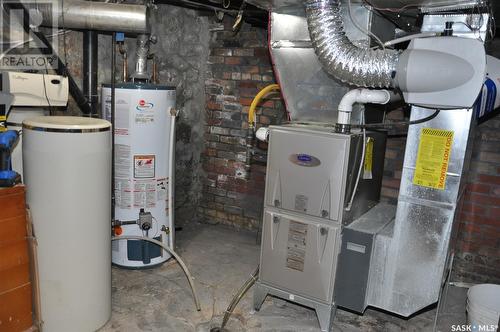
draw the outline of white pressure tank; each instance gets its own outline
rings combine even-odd
[[[111,131],[109,122],[99,119],[65,116],[34,117],[23,121],[23,165],[27,195],[26,199],[31,211],[38,248],[38,258],[41,310],[44,331],[57,332],[87,332],[97,330],[107,322],[111,314],[111,234],[109,220],[111,213],[110,203],[111,187]]]
[[[175,88],[161,85],[129,83],[115,84],[114,174],[115,186],[115,209],[114,232],[116,236],[125,235],[146,236],[157,240],[171,247],[173,246],[174,227],[173,194],[175,123]],[[137,240],[121,240],[112,242],[112,262],[119,266],[133,268],[151,267],[162,263],[169,259],[170,255],[153,243]],[[111,85],[104,84],[102,90],[102,113],[106,119],[111,120]]]

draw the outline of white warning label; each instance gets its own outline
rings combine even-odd
[[[134,155],[134,178],[155,178],[155,155]]]
[[[150,208],[156,206],[156,180],[134,180],[134,208]]]
[[[117,207],[124,209],[132,209],[132,196],[133,192],[131,186],[131,182],[129,179],[125,179],[115,178],[115,203]]]
[[[130,122],[130,116],[129,112],[130,104],[129,98],[126,96],[117,96],[115,105],[115,129],[114,131],[116,135],[120,135],[125,136],[129,134]],[[106,120],[111,121],[111,96],[107,96],[105,101],[105,105],[104,116]]]
[[[168,196],[168,178],[159,178],[161,179],[157,179],[156,187],[157,197],[157,201],[162,201],[167,200]]]
[[[131,148],[129,145],[119,144],[115,144],[115,149],[114,153],[115,161],[115,178],[130,178],[130,168],[131,152]]]

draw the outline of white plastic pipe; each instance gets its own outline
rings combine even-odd
[[[169,219],[171,227],[170,234],[170,247],[173,251],[174,246],[175,234],[175,218],[174,214],[175,212],[174,207],[175,171],[175,132],[176,118],[178,114],[178,111],[172,108],[170,109],[171,119],[170,138],[169,161],[168,159],[169,175],[168,189],[169,191],[168,200]]]
[[[391,99],[391,93],[387,90],[356,89],[350,91],[344,95],[338,107],[338,118],[337,123],[340,124],[350,125],[350,119],[353,107],[353,105],[357,103],[366,104],[370,103],[379,104],[387,104]]]

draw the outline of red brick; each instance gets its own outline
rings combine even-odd
[[[462,208],[462,212],[479,215],[486,215],[488,211],[488,208],[483,206],[473,204],[469,203],[464,203]]]
[[[390,179],[384,178],[382,185],[385,187],[397,189],[399,189],[400,185],[400,181],[396,179]]]
[[[242,66],[241,69],[242,72],[252,74],[258,74],[260,71],[258,66]]]
[[[481,193],[489,193],[490,191],[490,186],[485,184],[474,183],[470,183],[467,185],[467,189],[472,192]]]
[[[466,192],[466,197],[467,201],[473,202],[478,204],[500,206],[500,197],[495,197],[489,196],[482,194],[476,193],[472,193],[468,192],[467,194]]]
[[[500,220],[500,207],[490,208],[490,213],[489,213],[491,217],[495,219]]]
[[[500,185],[500,176],[496,176],[484,175],[480,174],[478,177],[479,182],[485,183],[494,184]]]
[[[208,101],[206,104],[208,109],[215,110],[220,110],[222,109],[222,105],[218,103],[212,101]]]
[[[240,65],[242,62],[242,58],[240,57],[225,57],[224,62],[225,64],[230,65]]]

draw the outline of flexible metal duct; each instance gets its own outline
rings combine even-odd
[[[51,3],[43,2],[36,4],[24,0],[20,2],[23,2],[27,8],[32,9],[36,8],[41,14],[43,18],[43,26],[52,26],[56,25],[61,28],[108,31],[114,31],[134,33],[145,33],[149,32],[149,28],[147,11],[147,7],[143,5],[120,4],[77,0],[50,0]]]
[[[377,88],[390,88],[395,86],[394,80],[396,67],[399,58],[399,51],[391,50],[376,50],[360,48],[352,44],[344,32],[344,27],[340,8],[341,0],[307,0],[305,3],[307,20],[309,32],[314,49],[322,65],[327,72],[343,82],[357,86]]]

